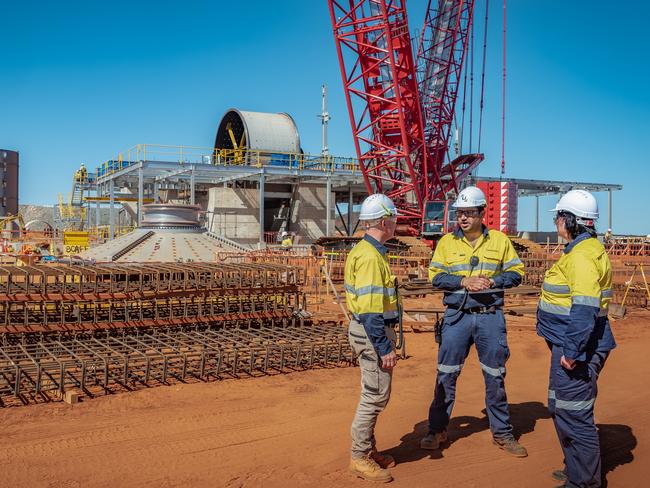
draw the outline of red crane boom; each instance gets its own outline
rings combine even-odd
[[[436,8],[432,7],[431,0],[428,1],[424,25],[418,48],[417,62],[419,79],[419,89],[425,126],[425,141],[430,159],[425,176],[425,192],[427,200],[445,199],[451,192],[457,193],[458,185],[483,158],[480,154],[465,155],[445,164],[448,153],[451,131],[462,70],[467,51],[469,35],[472,23],[475,0],[438,0]]]
[[[450,133],[455,111],[456,98],[472,19],[474,0],[439,0],[437,10],[428,3],[423,33],[419,43],[417,64],[414,60],[405,4],[407,0],[328,0],[329,7],[356,152],[368,192],[381,192],[392,198],[400,211],[400,221],[419,233],[427,201],[447,198],[451,191],[456,193],[460,181],[483,159],[482,155],[465,155],[447,163]]]
[[[424,142],[424,129],[406,11],[403,0],[382,1],[366,0],[348,2],[328,0],[356,151],[368,191],[385,193],[395,201],[405,220],[414,221],[420,218],[424,202],[423,187],[419,180],[426,158],[426,148]]]

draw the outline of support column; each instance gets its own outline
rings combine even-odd
[[[539,233],[539,196],[535,196],[535,231]]]
[[[612,210],[612,190],[608,190],[608,228],[613,229],[612,225],[613,221]]]
[[[195,204],[195,165],[192,165],[191,169],[190,178],[190,204],[193,205]]]
[[[348,207],[347,222],[348,236],[352,236],[353,230],[352,226],[353,204],[353,195],[352,184],[348,182]]]
[[[265,211],[264,198],[265,188],[264,190],[265,182],[265,175],[262,168],[259,178],[259,223],[260,227],[259,238],[259,248],[265,248],[264,229],[264,219]]]
[[[159,197],[159,182],[154,180],[153,187],[153,201],[154,203],[158,203]]]
[[[326,236],[331,236],[331,222],[332,200],[332,194],[331,177],[328,176],[326,182],[326,223],[325,230]]]
[[[137,226],[139,227],[141,226],[143,209],[142,210],[143,204],[144,182],[144,173],[142,164],[141,162],[138,171],[138,192],[137,199],[138,197],[137,208]]]
[[[115,236],[114,231],[115,231],[114,226],[114,180],[112,177],[109,181],[109,240],[113,240]]]

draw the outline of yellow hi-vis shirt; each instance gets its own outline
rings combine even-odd
[[[394,324],[398,318],[398,311],[397,294],[395,288],[395,276],[391,274],[386,254],[387,248],[371,237],[366,235],[362,240],[357,243],[348,255],[345,265],[344,285],[348,309],[355,319],[363,325],[370,340],[380,356],[387,354],[392,350],[392,345],[385,335],[384,326]]]
[[[452,308],[461,308],[465,309],[479,307],[502,306],[504,299],[504,289],[519,285],[524,275],[524,266],[517,254],[510,240],[504,233],[483,227],[483,232],[473,248],[460,228],[455,231],[442,237],[438,243],[429,266],[429,277],[434,287],[445,290],[444,304]],[[491,289],[468,293],[460,286],[463,277],[480,275],[493,279],[495,283]],[[479,261],[473,267],[471,262],[473,257]]]
[[[281,246],[287,248],[292,246],[292,239],[290,237],[284,238],[281,243]]]
[[[588,233],[583,233],[566,246],[561,257],[545,274],[537,315],[537,333],[557,346],[563,347],[565,356],[570,359],[585,360],[587,351],[608,351],[616,347],[607,317],[609,304],[612,298],[612,275],[611,264],[603,246],[596,238],[592,238]]]

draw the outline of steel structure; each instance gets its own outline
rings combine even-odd
[[[0,265],[0,406],[17,400],[27,403],[58,398],[72,388],[87,396],[179,381],[203,381],[288,372],[310,368],[344,366],[354,361],[345,330],[339,323],[309,319],[303,287],[307,276],[307,269],[276,261],[269,263],[240,259],[232,262],[171,264],[167,263],[45,264],[16,266]]]
[[[355,147],[368,192],[384,192],[396,201],[405,219],[420,219],[425,197],[418,180],[425,172],[426,151],[424,128],[406,10],[404,1],[367,0],[346,2],[329,0],[329,6]]]
[[[63,394],[68,389],[78,389],[87,396],[173,382],[206,381],[297,371],[310,368],[344,366],[352,364],[354,358],[347,339],[345,329],[334,323],[309,321],[295,318],[284,320],[274,318],[261,325],[229,327],[202,324],[192,327],[161,328],[132,331],[93,333],[59,336],[4,339],[0,346],[0,406],[17,398],[24,403],[41,399],[48,400],[53,393]]]
[[[137,214],[141,218],[146,197],[157,198],[162,188],[181,188],[189,190],[189,204],[195,203],[195,191],[235,183],[248,182],[259,189],[260,202],[264,201],[265,196],[279,198],[291,198],[290,194],[272,194],[265,189],[268,184],[292,181],[323,184],[328,188],[328,192],[362,182],[363,178],[356,159],[324,155],[276,152],[248,149],[220,149],[185,146],[171,146],[140,144],[119,155],[117,159],[103,163],[92,176],[92,189],[99,197],[90,199],[96,206],[96,212],[88,212],[88,221],[95,219],[96,225],[100,225],[100,204],[109,206],[109,238],[113,239],[117,233],[115,220],[116,214],[115,207],[125,195],[118,193],[118,189],[126,187],[132,190],[130,196],[137,198]],[[264,244],[264,205],[260,205],[260,244]],[[326,198],[326,215],[332,215],[333,202]]]
[[[425,132],[425,142],[430,160],[426,166],[425,181],[427,200],[444,199],[452,191],[457,192],[459,184],[483,158],[483,154],[472,154],[461,156],[446,164],[449,147],[449,142],[463,66],[467,51],[468,38],[473,19],[474,1],[460,0],[438,0],[437,7],[429,0],[426,11],[424,25],[418,46],[417,63],[419,86]]]
[[[403,222],[419,229],[426,201],[446,198],[451,191],[457,191],[459,181],[484,158],[477,154],[462,156],[451,162],[446,162],[450,128],[454,116],[456,99],[472,19],[474,0],[440,0],[437,10],[428,4],[423,33],[418,50],[418,59],[414,60],[404,0],[328,0],[330,13],[356,151],[368,193],[383,192],[397,202]]]
[[[237,325],[249,325],[271,319],[290,319],[302,306],[302,298],[298,288],[304,281],[304,269],[285,265],[200,263],[171,264],[167,263],[67,265],[0,266],[0,335],[5,334],[63,331],[78,331],[210,323]]]

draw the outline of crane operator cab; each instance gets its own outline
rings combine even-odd
[[[423,215],[421,234],[423,238],[430,240],[437,240],[456,226],[456,213],[454,208],[450,205],[450,201],[444,200],[433,200],[426,202]]]

